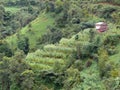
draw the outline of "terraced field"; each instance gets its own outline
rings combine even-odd
[[[10,89],[17,90],[15,89],[26,90],[119,90],[120,86],[120,13],[119,0],[84,0],[0,0],[1,8],[1,31],[0,35],[1,41],[1,49],[0,56],[1,54],[0,79],[0,89]],[[108,30],[104,32],[100,32],[96,30],[94,26],[99,22],[105,22],[108,26]],[[6,57],[10,54],[11,57]],[[19,49],[24,51],[22,53]],[[59,42],[59,40],[62,36],[62,38]],[[6,71],[10,71],[7,74]],[[53,43],[55,44],[48,44]],[[3,77],[6,76],[6,78]]]
[[[34,71],[48,70],[52,70],[54,67],[56,62],[63,66],[66,64],[66,59],[67,61],[68,56],[72,54],[72,52],[76,50],[76,45],[81,44],[81,45],[83,44],[84,45],[89,42],[89,30],[91,29],[86,29],[85,31],[81,32],[78,33],[79,39],[77,40],[75,40],[75,35],[70,39],[63,38],[59,43],[60,44],[54,44],[56,45],[51,44],[44,46],[43,50],[37,50],[37,51],[33,53],[29,53],[27,57],[26,58],[26,62],[32,67]],[[75,88],[75,90],[79,90],[79,88],[92,88],[93,85],[94,89],[94,90],[98,90],[96,89],[102,90],[106,90],[104,85],[100,78],[99,74],[99,70],[98,65],[96,62],[93,62],[93,63],[90,67],[85,69],[82,71],[81,72],[81,78],[84,78],[85,80],[81,85]],[[103,33],[98,33],[100,32],[95,31],[96,33],[95,35],[100,37],[103,41],[108,35],[113,35],[117,34],[120,35],[120,31],[114,27],[112,28],[111,28],[107,31]],[[110,60],[114,62],[118,61],[117,62],[116,64],[120,64],[119,58],[120,54],[120,53],[117,53],[117,54],[110,56]],[[119,45],[115,48],[118,49],[119,49],[118,51],[120,51],[120,45],[119,47]]]
[[[59,44],[60,45],[46,45],[43,50],[37,50],[37,51],[33,53],[29,53],[26,58],[26,62],[30,65],[32,66],[33,70],[37,71],[44,70],[52,70],[56,62],[57,63],[58,63],[63,66],[64,65],[65,65],[66,60],[68,56],[72,53],[73,50],[75,50],[75,48],[72,48],[68,46],[64,47]]]

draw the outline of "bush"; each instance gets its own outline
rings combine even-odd
[[[0,53],[2,53],[9,57],[11,57],[13,55],[12,51],[9,46],[7,42],[1,41],[0,42]]]
[[[120,86],[119,84],[120,80],[120,77],[112,78],[112,77],[104,80],[104,82],[105,86],[107,90],[119,90]]]
[[[38,42],[38,44],[53,44],[59,42],[59,41],[62,37],[62,33],[61,30],[57,29],[53,27],[52,28],[50,27],[48,32],[42,36]]]
[[[81,23],[82,27],[80,28],[85,29],[90,28],[94,28],[94,23],[92,22],[85,22]]]
[[[104,45],[110,44],[109,45],[113,46],[118,44],[120,40],[120,35],[116,34],[117,35],[111,35],[107,36],[107,37],[104,42]]]
[[[18,41],[17,45],[18,43],[18,47],[21,51],[22,49],[26,55],[29,51],[29,39],[26,37],[22,37],[24,38],[19,38]]]
[[[103,77],[107,75],[106,66],[108,64],[106,64],[109,59],[107,51],[102,47],[98,50],[99,59],[98,64],[100,71],[100,76]]]
[[[81,54],[83,59],[84,58],[86,57],[86,58],[90,56],[95,52],[96,52],[97,48],[95,48],[95,45],[91,43],[86,43],[86,45],[85,43],[81,49]]]
[[[113,7],[105,7],[101,9],[99,15],[102,19],[103,18],[110,20],[112,19],[111,14],[115,11],[117,10]]]
[[[108,48],[107,51],[109,55],[113,55],[118,53],[118,51],[116,49],[112,48]]]

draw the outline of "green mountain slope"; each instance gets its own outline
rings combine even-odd
[[[40,15],[35,19],[13,35],[9,36],[5,39],[8,43],[13,52],[20,52],[18,49],[18,41],[25,37],[29,38],[29,45],[30,51],[25,56],[22,51],[20,57],[24,57],[24,61],[26,65],[30,66],[28,71],[32,71],[33,78],[31,78],[33,81],[34,85],[32,84],[35,89],[29,89],[32,90],[119,90],[120,88],[120,30],[120,7],[115,4],[117,0],[112,4],[113,0],[112,2],[101,2],[101,0],[96,0],[94,1],[89,0],[82,1],[84,0],[74,0],[76,1],[70,0],[43,0],[44,5],[45,3],[44,10],[40,11]],[[95,28],[95,23],[102,21],[106,22],[108,25],[108,30],[104,32],[98,32]],[[29,82],[29,72],[25,72],[25,76],[22,78],[28,77],[28,78],[24,80]],[[13,10],[13,13],[18,10],[14,8],[6,8],[6,10]],[[15,65],[17,66],[22,62],[18,60],[18,64]],[[24,44],[24,41],[19,44],[21,45]],[[20,77],[24,74],[20,73]],[[13,55],[10,59],[15,57]],[[17,58],[14,59],[17,61]],[[25,49],[27,48],[23,47]],[[33,74],[34,71],[34,76]],[[26,83],[25,84],[27,87]]]
[[[80,47],[84,47],[84,46],[89,44],[90,36],[90,29],[87,29],[82,32],[80,32],[77,34],[79,38],[77,39],[79,40],[75,40],[76,35],[74,35],[71,39],[67,39],[63,38],[59,43],[59,44],[52,45],[48,45],[44,46],[43,50],[38,50],[34,53],[29,53],[26,58],[26,62],[33,68],[33,71],[48,70],[54,70],[54,65],[55,67],[56,62],[59,63],[59,64],[61,68],[65,66],[68,62],[68,56],[72,56],[70,55],[75,51],[79,51],[76,48],[76,46],[80,45]],[[98,56],[99,62],[98,64],[95,60],[90,58],[89,57],[84,60],[82,60],[82,62],[84,65],[84,69],[81,71],[80,72],[81,74],[80,75],[81,79],[84,79],[84,82],[82,82],[79,84],[75,85],[76,87],[71,90],[82,90],[82,87],[85,90],[90,90],[88,89],[97,90],[106,90],[105,86],[102,79],[101,80],[100,73],[100,69],[98,68],[103,68],[98,66],[100,65],[99,64],[100,63],[102,58],[104,58],[104,50],[101,55],[99,53]],[[108,31],[101,33],[100,33],[95,30],[93,30],[95,33],[95,35],[93,39],[96,41],[98,36],[100,39],[101,40],[97,43],[100,43],[101,46],[98,47],[99,49],[104,46],[109,46],[109,42],[107,45],[104,45],[105,41],[109,36],[113,38],[118,35],[119,37],[120,35],[120,31],[113,26],[113,27],[108,30]],[[102,62],[103,63],[111,63],[109,62],[116,63],[112,66],[117,65],[119,66],[120,62],[119,55],[120,57],[120,45],[119,47],[120,42],[118,40],[118,44],[115,47],[113,51],[113,53],[115,49],[117,53],[116,53],[112,55],[108,55],[109,59],[108,61]],[[86,62],[90,60],[90,61],[92,60],[92,65],[91,65],[88,67],[86,67]],[[115,46],[114,45],[110,45],[110,47],[107,47],[104,49],[108,50]],[[87,54],[88,51],[90,53],[88,50],[83,49],[83,51],[81,53]],[[111,74],[112,68],[110,72],[106,72],[107,74]],[[75,61],[72,66],[70,67],[73,67],[75,63]],[[109,28],[111,25],[110,23]],[[112,40],[115,41],[117,40]],[[71,60],[70,58],[69,60]],[[78,65],[77,67],[79,67]],[[118,69],[117,67],[116,69]],[[92,51],[91,53],[92,54]],[[104,65],[103,67],[104,68]]]
[[[43,13],[39,15],[38,18],[37,18],[30,23],[30,28],[29,26],[29,25],[28,25],[24,27],[18,32],[16,32],[18,33],[9,37],[7,37],[6,41],[12,46],[10,47],[16,48],[17,44],[17,37],[20,37],[16,35],[22,35],[29,38],[30,47],[31,49],[34,48],[37,42],[37,41],[41,36],[42,35],[47,31],[47,27],[51,25],[53,25],[54,21],[54,19],[55,18],[51,17],[51,14],[47,14]]]

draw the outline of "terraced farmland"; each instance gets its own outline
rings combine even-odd
[[[65,38],[61,39],[62,40],[58,43],[60,44],[51,44],[45,45],[43,49],[39,50],[37,50],[37,51],[33,53],[29,53],[26,58],[26,62],[33,68],[33,70],[37,71],[44,70],[52,70],[56,62],[57,62],[61,65],[65,65],[66,64],[66,60],[69,58],[67,57],[71,55],[73,51],[76,51],[76,46],[79,45],[85,46],[88,42],[89,43],[90,38],[89,37],[89,33],[90,29],[86,29],[85,31],[81,32],[80,31],[77,35],[79,36],[79,39],[77,40],[75,40],[75,36],[76,36],[75,34],[72,38],[68,39]],[[110,30],[104,33],[100,33],[96,31],[94,32],[96,32],[96,36],[102,38],[103,41],[108,35],[114,35],[116,32],[116,34],[120,34],[120,32],[114,28],[115,29],[110,29]],[[113,56],[109,58],[111,58],[111,59],[115,56]],[[88,71],[85,72],[86,73],[88,73]],[[114,34],[113,32],[114,30]],[[94,64],[96,64],[95,62]],[[84,74],[84,70],[83,72]]]
[[[76,45],[80,43],[80,41],[79,40],[77,41],[75,40],[75,36],[74,36],[70,39],[64,39],[66,38],[61,39],[60,43],[58,44],[51,44],[45,45],[43,49],[41,50],[37,50],[37,51],[33,53],[29,53],[26,58],[26,62],[33,68],[33,70],[37,71],[44,70],[52,70],[56,62],[57,62],[61,65],[65,65],[67,58],[68,60],[68,56],[69,56],[74,52],[72,51],[76,51]],[[84,37],[82,37],[78,39],[83,40],[86,39],[84,38],[88,39],[86,42],[90,39],[85,37],[83,38]],[[89,30],[88,31],[86,30],[87,33],[83,32],[85,33],[82,35],[87,35],[87,34]],[[82,33],[78,33],[79,37],[81,34]]]

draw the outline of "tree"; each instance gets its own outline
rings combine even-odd
[[[2,40],[0,40],[0,53],[2,53],[9,57],[11,57],[13,53],[12,52],[12,51],[9,46],[7,42]]]
[[[34,12],[34,10],[32,6],[30,4],[28,7],[28,12],[31,14],[35,13]]]
[[[5,11],[4,6],[2,5],[0,5],[0,21],[3,20],[4,15]]]
[[[18,47],[19,49],[24,51],[24,52],[26,55],[29,51],[29,39],[26,37],[21,37],[23,38],[18,38]]]
[[[39,41],[38,40],[38,44],[44,44],[53,43],[53,44],[57,42],[60,42],[58,41],[62,38],[62,34],[61,30],[58,29],[54,27],[49,27],[49,31],[41,37]]]
[[[25,6],[29,5],[29,0],[19,0],[18,3],[18,5]]]
[[[34,77],[33,76],[34,74],[32,70],[26,70],[22,72],[21,75],[22,81],[21,86],[22,90],[33,90],[34,82]]]
[[[65,73],[65,75],[64,86],[65,90],[71,90],[72,87],[80,83],[80,74],[79,70],[72,67],[71,67],[67,69]]]
[[[55,12],[56,14],[60,13],[63,9],[63,4],[65,3],[61,0],[56,0],[55,3]]]
[[[100,75],[101,77],[105,76],[108,71],[106,69],[107,61],[109,60],[108,56],[108,52],[102,47],[98,50],[99,59],[98,64],[100,71]]]
[[[4,14],[4,21],[10,21],[12,17],[12,13],[10,11],[6,11]]]
[[[9,58],[5,57],[3,56],[5,55],[2,55],[1,59],[0,62],[1,60],[0,67],[0,78],[1,88],[0,86],[1,90],[10,90],[10,82],[9,75],[10,75],[9,71],[10,73],[9,69],[9,65],[10,61]]]
[[[62,15],[57,18],[56,19],[56,26],[59,27],[65,27],[66,24],[68,24],[68,15],[67,11],[65,11],[61,14]]]
[[[47,2],[49,1],[46,1],[46,12],[54,12],[55,8],[55,6],[53,2],[51,1]]]
[[[34,90],[32,89],[34,85],[34,76],[33,78],[34,73],[33,72],[29,66],[24,60],[24,56],[25,57],[23,52],[19,51],[19,53],[18,51],[12,59],[9,65],[10,74],[11,88],[10,86],[11,90]]]

